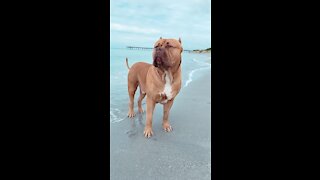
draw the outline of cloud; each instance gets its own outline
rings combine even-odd
[[[127,0],[111,0],[110,9],[112,43],[127,45],[130,40],[137,44],[145,44],[142,46],[149,46],[151,39],[156,39],[161,36],[167,38],[176,38],[181,37],[185,43],[184,48],[196,49],[207,48],[211,46],[211,0],[165,0],[159,1],[137,0],[133,1]]]
[[[130,26],[122,24],[116,23],[111,23],[110,26],[111,30],[114,31],[130,32],[132,33],[149,34],[156,34],[160,33],[160,31],[156,29],[150,28],[143,28],[135,26]]]

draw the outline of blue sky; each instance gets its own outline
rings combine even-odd
[[[110,8],[110,32],[111,40],[110,44],[111,48],[120,48],[128,46],[135,46],[152,47],[155,41],[161,37],[166,38],[177,38],[181,37],[183,46],[186,49],[203,49],[211,47],[211,0],[144,0],[111,0]]]

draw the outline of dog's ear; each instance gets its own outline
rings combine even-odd
[[[182,42],[180,37],[179,36],[179,40],[178,40],[180,44],[182,45]],[[181,46],[181,54],[183,51],[183,47]]]

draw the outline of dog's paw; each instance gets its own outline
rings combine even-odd
[[[130,118],[133,118],[135,115],[134,111],[129,111],[127,116]]]
[[[140,114],[144,113],[144,110],[142,108],[140,108],[138,109],[139,113],[142,113]]]
[[[167,132],[171,132],[173,130],[170,124],[168,123],[163,123],[163,125],[162,126],[164,131]]]
[[[147,138],[151,137],[153,134],[152,128],[150,127],[145,127],[144,132],[144,136]]]

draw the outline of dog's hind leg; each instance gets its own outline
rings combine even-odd
[[[142,101],[144,98],[146,94],[145,92],[142,92],[141,88],[140,90],[140,95],[138,101],[138,107],[139,113],[143,113],[144,111],[142,107]]]
[[[128,90],[130,102],[129,100],[129,106],[128,117],[131,118],[135,116],[134,109],[134,97],[138,84],[137,82],[132,82],[128,81]]]

